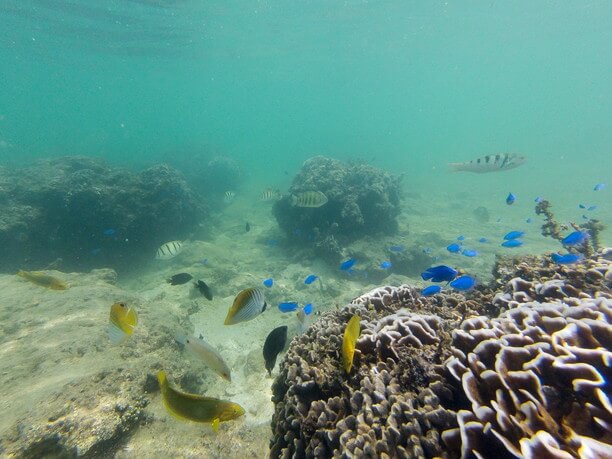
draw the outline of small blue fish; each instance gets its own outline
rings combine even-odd
[[[533,221],[531,217],[530,217],[526,219],[526,223],[530,224]]]
[[[401,252],[404,250],[404,246],[400,245],[393,245],[389,247],[389,250],[393,252]]]
[[[303,308],[303,310],[304,314],[309,315],[313,312],[314,308],[313,304],[311,303],[307,303]]]
[[[472,288],[476,284],[476,280],[472,277],[467,275],[463,275],[452,281],[449,285],[454,289],[462,291],[466,291]]]
[[[555,253],[551,254],[551,258],[555,263],[562,264],[572,264],[577,262],[581,260],[582,256],[577,254],[571,253],[566,254],[562,255]]]
[[[465,240],[465,236],[461,235],[457,237],[458,242],[459,241],[461,241]]]
[[[522,231],[510,231],[502,238],[505,240],[511,240],[521,238],[525,233]]]
[[[461,248],[460,244],[454,243],[446,247],[447,250],[452,253],[456,253],[460,252]]]
[[[444,265],[438,265],[440,266],[431,267],[421,274],[422,280],[431,280],[431,282],[449,282],[453,280],[458,274],[456,270],[448,266]]]
[[[587,207],[583,204],[579,204],[578,206],[580,209],[584,209]]]
[[[271,278],[267,278],[262,282],[265,287],[270,288],[273,286],[273,279]]]
[[[114,236],[117,232],[116,230],[112,228],[108,228],[103,231],[103,235],[106,236],[111,237],[109,236]]]
[[[537,197],[533,200],[537,203],[539,203],[543,201],[543,198],[542,198],[538,196],[539,197]]]
[[[488,239],[484,237],[481,237],[479,240],[480,243],[488,243]]]
[[[461,254],[467,257],[476,257],[478,254],[479,253],[475,250],[468,249],[464,249]]]
[[[352,258],[349,259],[345,261],[340,264],[339,269],[343,271],[350,271],[352,267],[356,264],[357,260]]]
[[[589,206],[587,209],[587,211],[592,211],[598,208],[597,207],[596,205],[591,205],[593,206]]]
[[[278,307],[280,311],[284,313],[296,311],[298,308],[298,303],[296,302],[281,302],[283,303],[279,303]]]
[[[512,240],[508,240],[502,243],[501,246],[508,248],[514,248],[519,247],[523,245],[523,241],[522,241],[519,239],[510,239]]]
[[[388,269],[392,267],[392,263],[389,261],[384,261],[379,265],[381,269]]]
[[[595,185],[593,189],[595,191],[599,191],[605,188],[607,186],[603,183],[599,183]]]
[[[424,296],[430,296],[434,295],[438,293],[442,290],[440,286],[436,285],[432,285],[425,288],[421,291],[421,295]]]
[[[570,246],[573,245],[581,244],[585,242],[589,235],[588,232],[582,231],[574,231],[561,240],[561,244]]]
[[[317,278],[318,280],[318,276],[311,274],[304,280],[304,284],[309,285],[313,283]]]
[[[512,193],[510,192],[507,197],[506,200],[506,204],[508,205],[512,205],[516,200],[516,196]]]

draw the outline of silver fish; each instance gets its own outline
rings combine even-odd
[[[183,249],[183,243],[180,241],[170,241],[160,246],[157,251],[155,258],[161,260],[166,260],[171,259],[178,255]]]
[[[281,195],[280,191],[277,189],[268,188],[261,193],[261,200],[264,201],[269,201],[276,200],[280,199]]]
[[[512,169],[518,167],[526,162],[526,158],[524,156],[507,153],[503,154],[489,155],[477,158],[467,162],[449,164],[452,172],[464,171],[478,173],[482,173],[502,171]]]
[[[203,340],[201,334],[199,338],[179,335],[175,337],[177,341],[184,345],[186,350],[191,354],[195,356],[211,369],[226,380],[231,382],[231,371],[217,350]]]
[[[293,206],[302,207],[315,208],[320,207],[324,205],[328,202],[328,198],[323,192],[319,191],[307,191],[305,192],[298,193],[291,196],[291,203]]]

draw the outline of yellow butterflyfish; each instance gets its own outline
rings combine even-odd
[[[17,273],[18,276],[22,277],[35,284],[55,290],[63,290],[68,289],[68,285],[59,279],[39,271],[29,271],[19,270]]]
[[[342,358],[343,366],[346,372],[350,373],[353,363],[356,342],[360,334],[360,317],[357,315],[353,315],[346,326],[342,343]]]
[[[232,402],[199,395],[182,392],[170,386],[165,372],[161,370],[158,374],[158,380],[161,391],[163,403],[169,413],[179,419],[203,423],[211,423],[212,427],[215,432],[219,430],[219,423],[235,419],[245,414],[245,410],[238,404]]]
[[[136,310],[132,307],[127,305],[123,302],[118,302],[111,305],[110,316],[110,323],[108,329],[108,334],[110,341],[114,344],[121,344],[131,336],[138,322],[138,316]]]

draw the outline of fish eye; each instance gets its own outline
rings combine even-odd
[[[117,304],[119,304],[119,306],[124,307],[126,306],[125,303],[121,302]]]
[[[187,344],[191,342],[189,341],[191,340],[187,339],[185,341]]]

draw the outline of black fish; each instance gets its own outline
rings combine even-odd
[[[263,349],[263,354],[265,361],[265,366],[270,376],[275,365],[277,356],[285,347],[287,339],[287,325],[276,328],[270,332],[265,341]]]
[[[181,285],[186,283],[190,281],[193,277],[191,274],[187,273],[180,273],[172,276],[171,278],[167,279],[167,282],[171,284],[172,285]]]
[[[245,229],[246,232],[249,232],[251,228],[249,222],[246,222]]]
[[[195,287],[199,290],[201,294],[205,296],[208,300],[213,300],[213,296],[212,292],[210,288],[204,281],[200,280],[199,280],[195,282],[194,283]]]

